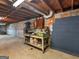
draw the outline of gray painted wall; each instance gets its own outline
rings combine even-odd
[[[53,47],[56,48],[64,50],[70,51],[74,53],[78,53],[79,55],[79,16],[71,16],[73,17],[69,17],[58,19],[56,21],[53,28],[53,32],[52,35],[53,33],[52,40],[52,49]]]

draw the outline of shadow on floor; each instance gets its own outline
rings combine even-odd
[[[73,56],[75,56],[79,57],[79,54],[77,53],[76,53],[69,51],[57,48],[51,48],[62,52],[69,54]]]

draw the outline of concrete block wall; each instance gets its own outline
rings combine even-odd
[[[20,22],[11,24],[7,27],[7,33],[8,35],[16,37],[16,36],[19,37],[23,37],[23,33],[24,25],[25,21]]]
[[[79,9],[75,9],[77,10],[71,10],[69,11],[56,14],[55,13],[55,17],[56,19],[61,18],[68,17],[75,16],[79,15]]]
[[[14,24],[10,24],[7,28],[7,34],[10,36],[14,36],[14,38],[17,34],[16,25],[14,22]]]
[[[25,21],[20,22],[16,23],[17,33],[17,37],[19,37],[23,38],[24,36],[24,32],[23,31],[25,26],[24,22],[25,24]]]
[[[23,21],[16,23],[17,35],[17,37],[24,38],[24,30],[23,32],[25,25],[26,22],[31,22],[35,20],[35,18],[31,19],[28,20],[24,21]]]

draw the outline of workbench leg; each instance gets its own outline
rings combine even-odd
[[[26,43],[26,37],[24,43],[25,45]]]
[[[45,52],[44,49],[44,40],[42,38],[42,52],[44,53]]]
[[[43,50],[42,53],[45,53],[45,50]]]

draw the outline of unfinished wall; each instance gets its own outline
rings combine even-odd
[[[7,34],[11,36],[18,37],[22,37],[23,38],[24,37],[23,34],[24,25],[25,21],[20,22],[11,24],[7,27]]]
[[[67,17],[79,15],[79,9],[75,9],[77,10],[73,10],[69,11],[56,14],[55,15],[56,20],[57,19]]]
[[[24,32],[23,32],[25,25],[24,23],[26,22],[24,21],[20,22],[19,21],[16,25],[17,29],[17,37],[23,38],[24,36]]]
[[[35,20],[36,19],[28,19],[30,20],[23,21],[16,23],[17,36],[17,37],[24,38],[24,32],[25,22],[31,22]]]
[[[17,34],[16,25],[16,23],[8,25],[7,30],[7,34],[10,36],[14,36],[14,38]]]

